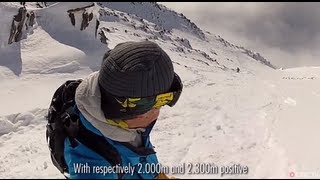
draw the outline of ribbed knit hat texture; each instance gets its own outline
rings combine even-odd
[[[174,76],[174,71],[172,61],[164,50],[160,46],[155,43],[150,41],[134,42],[129,41],[124,43],[119,44],[105,56],[99,73],[99,84],[102,89],[110,94],[121,97],[145,97],[154,96],[166,92],[170,89]]]

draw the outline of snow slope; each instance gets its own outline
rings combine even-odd
[[[82,78],[99,69],[103,53],[121,42],[147,40],[156,42],[165,49],[173,61],[175,70],[181,77],[184,87],[180,100],[173,108],[165,107],[161,109],[160,117],[151,134],[151,139],[156,149],[160,162],[166,167],[176,167],[182,165],[201,163],[222,167],[236,164],[249,167],[249,174],[227,175],[221,176],[221,171],[217,173],[191,174],[187,172],[176,174],[170,171],[169,175],[184,178],[288,178],[291,172],[295,172],[295,177],[306,177],[308,172],[319,172],[317,161],[320,145],[313,137],[319,136],[317,119],[320,94],[318,86],[320,71],[319,67],[305,67],[278,71],[259,54],[226,41],[218,35],[203,31],[185,17],[160,5],[153,3],[117,3],[113,2],[97,3],[92,7],[86,8],[86,12],[93,12],[94,16],[85,30],[79,30],[82,19],[80,12],[75,13],[75,27],[71,23],[67,10],[90,6],[92,2],[81,2],[75,3],[67,2],[65,3],[56,3],[44,8],[37,8],[31,3],[26,6],[28,11],[33,10],[36,14],[36,24],[28,31],[24,31],[25,37],[19,42],[7,44],[8,32],[12,17],[20,6],[19,3],[0,3],[1,22],[0,34],[1,47],[0,74],[0,178],[64,178],[51,162],[49,152],[45,139],[45,116],[54,91],[67,80]],[[100,24],[95,35],[96,19]],[[240,72],[235,71],[239,66]]]

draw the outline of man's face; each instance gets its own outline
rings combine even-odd
[[[129,129],[134,128],[145,128],[154,121],[158,118],[160,112],[160,108],[156,108],[158,109],[153,109],[144,114],[136,116],[136,117],[129,120],[124,120],[127,124]]]

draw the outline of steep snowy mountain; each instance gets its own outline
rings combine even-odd
[[[94,55],[100,56],[107,48],[110,48],[120,41],[121,36],[116,36],[116,33],[124,33],[129,39],[140,40],[148,39],[149,40],[159,41],[159,43],[171,44],[171,50],[187,56],[200,56],[201,58],[193,57],[193,60],[198,61],[209,66],[214,64],[221,68],[231,69],[241,65],[235,57],[224,59],[224,57],[220,58],[214,48],[204,49],[200,49],[196,47],[195,43],[207,44],[209,48],[213,45],[219,46],[223,45],[227,49],[236,53],[242,52],[244,54],[273,68],[274,67],[259,54],[238,46],[229,43],[219,36],[210,35],[209,33],[205,33],[188,19],[184,16],[155,3],[123,3],[101,2],[99,3],[84,2],[80,3],[56,3],[44,8],[40,8],[34,7],[34,4],[26,4],[26,9],[21,8],[13,10],[17,3],[3,3],[2,9],[2,13],[5,18],[0,21],[5,25],[1,32],[1,49],[1,53],[5,58],[1,61],[1,65],[8,66],[16,75],[20,73],[21,66],[24,66],[23,72],[30,72],[37,71],[38,67],[33,68],[26,65],[15,65],[21,63],[21,58],[14,58],[18,62],[11,61],[13,55],[17,55],[22,42],[16,39],[22,39],[32,35],[34,29],[43,31],[56,41],[82,51],[85,55],[87,59],[100,59]],[[50,61],[41,57],[29,57],[39,61],[39,65],[49,68],[61,65],[84,56],[81,52],[74,52],[73,57],[64,58],[64,60],[58,60]],[[87,63],[85,60],[84,63],[94,69],[98,68],[99,62],[93,62]],[[191,36],[189,39],[181,36],[179,30]],[[21,21],[12,20],[14,16],[21,16]],[[35,14],[32,23],[30,23],[31,18],[31,14]],[[57,51],[68,56],[71,54],[61,51]],[[18,42],[13,44],[10,38]],[[21,37],[19,37],[19,27],[21,30]],[[16,25],[9,25],[11,21]],[[104,47],[101,42],[106,43]],[[195,42],[191,41],[196,37]],[[11,32],[16,28],[16,32]],[[43,66],[45,64],[51,64],[47,66]],[[48,42],[42,42],[48,44]]]
[[[224,166],[240,165],[249,167],[249,174],[237,174],[222,175],[213,173],[193,174],[168,172],[176,177],[195,178],[241,178],[256,177],[260,178],[287,177],[291,171],[301,175],[308,170],[317,171],[316,159],[320,156],[315,154],[320,147],[319,143],[308,144],[307,138],[312,135],[319,135],[315,126],[316,118],[310,115],[305,118],[309,125],[301,126],[301,119],[305,113],[317,114],[316,108],[319,104],[318,99],[320,94],[313,83],[319,81],[320,71],[316,68],[301,68],[279,71],[260,54],[229,42],[212,32],[203,31],[183,15],[156,3],[148,2],[65,2],[41,4],[28,2],[23,6],[17,2],[1,2],[0,7],[0,45],[0,153],[0,178],[63,178],[59,171],[52,165],[45,139],[45,116],[53,93],[61,84],[70,79],[83,78],[93,72],[99,70],[103,54],[109,49],[122,42],[147,40],[156,42],[166,51],[173,61],[175,70],[181,77],[185,88],[177,105],[173,108],[163,107],[151,137],[161,163],[168,167],[199,163],[216,164],[222,171]],[[289,137],[296,137],[297,126],[309,132],[297,137],[310,149],[304,150]],[[308,151],[313,156],[304,161],[302,151]],[[287,130],[287,123],[293,123],[294,127]],[[308,96],[308,101],[302,98]]]

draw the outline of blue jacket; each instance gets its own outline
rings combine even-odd
[[[111,163],[101,156],[78,141],[77,140],[78,145],[74,148],[71,146],[69,138],[66,138],[65,143],[64,153],[65,159],[69,169],[69,174],[71,179],[77,178],[78,179],[83,178],[98,179],[96,178],[113,179],[153,179],[157,177],[159,173],[159,166],[157,157],[155,152],[151,154],[147,155],[140,155],[135,152],[131,148],[120,143],[112,140],[102,135],[102,133],[97,129],[79,112],[79,116],[82,123],[86,128],[96,134],[104,137],[106,141],[116,148],[120,155],[122,164],[117,169],[112,167]],[[154,123],[149,126],[143,134],[142,133],[144,147],[154,149],[150,141],[150,137],[149,135]],[[117,172],[123,172],[124,174],[121,178]]]

